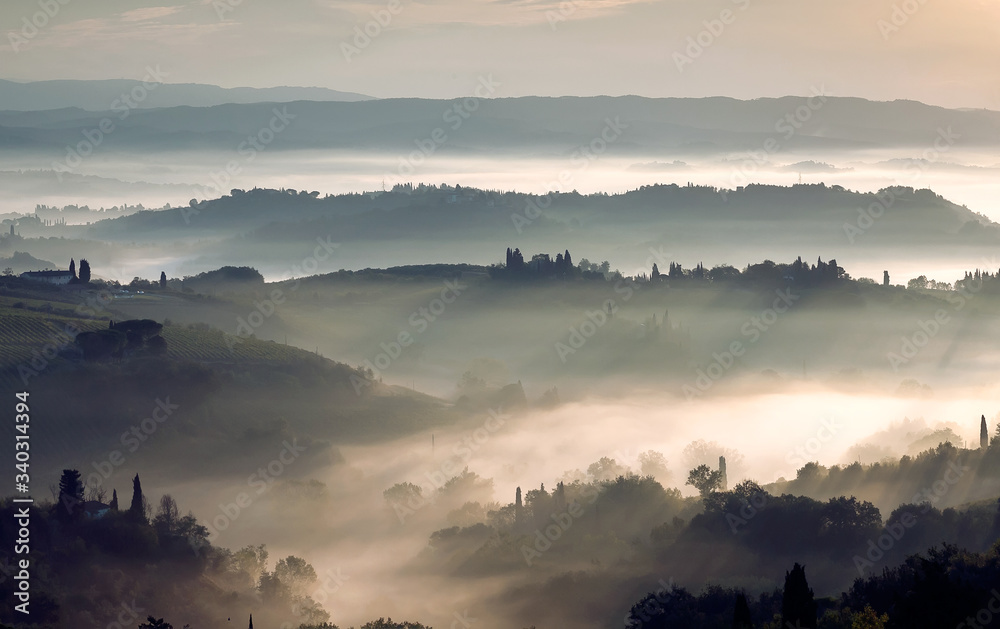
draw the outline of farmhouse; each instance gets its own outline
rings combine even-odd
[[[45,271],[29,271],[20,274],[20,278],[24,279],[50,283],[50,284],[63,285],[69,284],[74,277],[72,271],[56,271],[49,270]]]

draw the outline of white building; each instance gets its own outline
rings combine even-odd
[[[58,285],[65,285],[70,283],[73,278],[73,274],[69,271],[50,271],[32,271],[21,273],[20,276],[23,279],[45,282]]]

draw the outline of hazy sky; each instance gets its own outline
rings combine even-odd
[[[501,84],[494,96],[628,94],[652,96],[727,95],[742,98],[810,93],[811,86],[824,86],[829,94],[887,100],[906,98],[953,107],[1000,107],[1000,2],[993,0],[629,0],[381,0],[373,2],[329,0],[4,0],[0,5],[0,77],[15,80],[123,78],[143,78],[146,66],[159,64],[170,82],[200,82],[230,86],[315,85],[379,96],[451,97],[472,93],[479,77],[491,75]],[[30,38],[20,34],[25,20],[37,14],[42,27]],[[377,36],[355,43],[355,27],[366,27]],[[388,26],[378,26],[373,12],[381,11]],[[688,45],[701,32],[702,49]],[[40,13],[48,3],[52,18]]]

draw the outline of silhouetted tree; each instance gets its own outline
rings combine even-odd
[[[782,604],[782,627],[817,629],[817,604],[814,599],[814,592],[809,588],[803,566],[795,563],[791,572],[786,572]]]
[[[78,279],[77,278],[75,260],[71,258],[71,261],[69,266],[69,270],[71,273],[74,280]]]
[[[690,470],[688,479],[685,484],[694,486],[699,492],[703,498],[707,498],[711,493],[715,491],[721,486],[722,476],[718,470],[713,470],[704,464]]]
[[[165,274],[165,272],[161,271],[161,273],[159,281],[159,285],[161,289],[165,289],[167,285],[167,278]]]
[[[981,448],[986,449],[989,444],[989,440],[987,424],[985,419],[985,415],[982,415],[981,420],[980,443]]]
[[[753,623],[750,610],[746,596],[743,592],[739,592],[736,597],[736,601],[733,620],[733,629],[753,629]]]
[[[109,506],[112,511],[118,511],[119,509],[118,499],[116,490],[113,490],[113,494],[111,502]]]
[[[163,618],[156,619],[151,615],[147,617],[147,622],[142,624],[138,625],[138,629],[174,629],[170,623],[166,623]]]
[[[86,259],[81,259],[79,267],[79,281],[84,284],[89,283],[91,278],[91,269],[89,263]]]
[[[81,332],[75,338],[74,343],[82,350],[84,359],[88,361],[97,361],[121,357],[122,351],[126,346],[128,338],[126,334],[116,329],[101,329],[103,330]]]
[[[147,523],[144,501],[139,476],[137,473],[133,480],[133,494],[130,506],[129,513],[130,517],[138,522]]]
[[[175,500],[169,494],[165,494],[161,498],[156,516],[153,522],[154,526],[162,538],[173,534],[177,526],[179,515],[178,508]]]
[[[84,509],[84,490],[79,471],[70,469],[64,469],[59,484],[59,501],[57,507],[57,518],[64,523],[71,523],[78,522],[82,517]]]

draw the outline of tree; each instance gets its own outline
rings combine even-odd
[[[886,613],[879,616],[871,606],[866,604],[865,608],[860,612],[854,616],[852,620],[851,629],[884,629],[890,618]]]
[[[289,588],[293,595],[301,594],[306,588],[317,580],[317,576],[313,567],[303,559],[291,555],[286,558],[278,561],[275,567],[274,574],[279,580]]]
[[[178,523],[179,514],[176,502],[169,494],[165,494],[161,498],[156,516],[153,523],[159,534],[164,537],[174,533]]]
[[[658,267],[655,262],[652,267],[651,276],[651,281],[655,283],[660,281],[660,273]]]
[[[618,464],[615,459],[607,457],[603,457],[589,466],[586,472],[597,481],[602,481],[613,480],[619,476],[625,475],[630,473],[629,467]]]
[[[982,415],[981,420],[980,443],[981,448],[986,449],[989,444],[989,438],[987,424],[985,419],[985,415]]]
[[[167,278],[164,271],[161,271],[159,282],[159,285],[161,289],[166,289],[167,285]]]
[[[148,523],[146,516],[144,500],[141,487],[140,479],[137,473],[133,480],[133,494],[128,515],[137,522]]]
[[[798,628],[817,629],[817,604],[815,600],[813,591],[808,585],[804,569],[800,564],[795,563],[791,572],[786,572],[782,603],[782,626]]]
[[[110,504],[110,510],[114,511],[118,511],[119,507],[117,494],[116,490],[113,490],[112,500]]]
[[[80,283],[86,284],[90,282],[91,276],[91,269],[89,263],[86,259],[81,259],[79,267],[79,279]]]
[[[747,599],[745,593],[738,592],[736,599],[732,629],[753,629],[753,622]]]
[[[69,266],[69,270],[72,275],[73,279],[76,280],[77,278],[75,260],[71,258],[71,261]]]
[[[67,524],[81,521],[84,510],[84,489],[79,471],[70,469],[64,469],[59,484],[59,501],[57,507],[57,519]]]
[[[79,332],[73,342],[82,350],[85,361],[99,361],[111,358],[119,358],[127,343],[127,335],[116,329],[101,329],[103,330]]]
[[[644,476],[652,476],[662,483],[666,483],[670,479],[671,475],[665,458],[663,454],[656,451],[651,450],[640,453],[637,457],[641,472]]]
[[[259,583],[261,577],[266,571],[268,560],[268,552],[265,545],[262,544],[257,546],[246,546],[232,554],[232,561],[237,573],[244,573],[252,584]]]
[[[170,623],[166,623],[163,618],[156,619],[151,615],[147,617],[147,622],[142,624],[138,625],[138,629],[174,629]]]
[[[713,470],[704,464],[690,470],[688,479],[685,484],[694,486],[699,492],[703,498],[706,498],[712,493],[721,487],[722,479],[722,474],[717,470]]]

